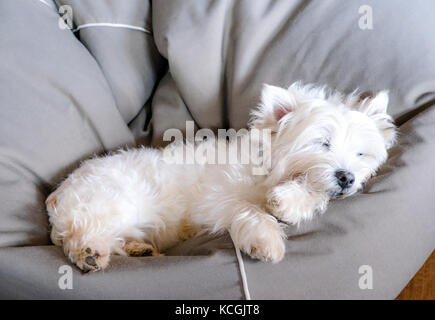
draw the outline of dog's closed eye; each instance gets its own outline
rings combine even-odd
[[[331,143],[329,138],[321,138],[314,140],[313,144],[316,145],[320,146],[326,150],[330,150],[331,146]]]
[[[330,149],[331,145],[329,141],[330,140],[327,140],[322,142],[322,147],[326,148],[328,150]]]
[[[372,154],[364,152],[357,152],[356,155],[359,158],[364,159],[368,159],[375,160],[376,158],[376,156]]]
[[[311,144],[316,145],[320,145],[326,147],[330,147],[331,142],[330,142],[331,140],[329,136],[324,137],[320,136],[317,136],[317,137],[311,140]]]

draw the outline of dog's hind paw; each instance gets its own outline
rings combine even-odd
[[[159,253],[158,250],[151,245],[143,242],[135,241],[129,241],[124,245],[123,249],[129,256],[133,256],[137,257],[142,256],[160,256],[163,255]]]
[[[108,266],[109,260],[109,254],[102,253],[89,247],[87,247],[81,251],[77,258],[75,262],[76,266],[86,273],[90,271],[94,272],[97,271],[102,270]]]

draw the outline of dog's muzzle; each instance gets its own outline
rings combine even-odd
[[[339,187],[343,190],[350,189],[353,185],[355,181],[355,177],[354,174],[349,171],[345,170],[337,170],[335,173],[335,175],[336,181]]]
[[[334,189],[329,191],[329,196],[334,199],[343,198],[354,193],[354,189],[353,191],[352,188],[355,182],[355,178],[354,174],[349,171],[340,169],[336,170],[334,174],[336,186]]]

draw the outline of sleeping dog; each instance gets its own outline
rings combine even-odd
[[[287,89],[267,85],[263,87],[260,106],[253,110],[249,128],[235,139],[209,139],[199,142],[174,143],[163,149],[142,148],[118,151],[114,154],[85,161],[78,169],[71,173],[47,199],[46,204],[52,229],[51,238],[54,244],[62,246],[68,258],[83,271],[98,271],[108,266],[111,254],[138,255],[157,255],[179,242],[202,232],[229,232],[236,246],[251,257],[276,263],[283,258],[285,251],[284,235],[281,222],[295,224],[312,219],[315,214],[324,212],[330,199],[347,197],[357,192],[387,158],[387,150],[395,143],[396,129],[387,113],[388,95],[384,90],[373,97],[363,99],[355,92],[347,96],[323,87],[295,83]],[[185,151],[194,148],[212,151],[215,156],[221,149],[238,151],[234,161],[173,162],[166,154],[181,155],[185,160]],[[268,138],[261,140],[257,151],[236,147],[245,144],[251,145],[259,135],[252,135],[256,131],[269,133]],[[263,163],[270,164],[261,172],[256,171],[258,161],[248,161],[261,156]]]

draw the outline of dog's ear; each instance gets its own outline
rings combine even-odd
[[[261,102],[258,109],[254,110],[251,115],[252,115],[251,124],[258,129],[269,128],[274,132],[278,129],[278,121],[293,110],[296,105],[296,98],[289,90],[271,85],[264,84],[261,94]]]
[[[387,114],[387,110],[389,99],[388,91],[384,90],[379,92],[376,96],[372,98],[366,99],[361,103],[360,110],[362,112],[374,120],[384,139],[387,149],[393,146],[396,140],[396,128],[391,117]]]
[[[286,89],[270,85],[265,84],[262,91],[261,98],[261,102],[264,107],[273,113],[275,120],[280,120],[283,116],[292,111],[295,105],[295,99],[290,92]]]
[[[381,91],[375,96],[371,98],[365,99],[361,105],[360,110],[362,112],[368,116],[370,117],[375,116],[387,114],[387,111],[389,100],[388,90],[384,90],[382,91]]]

